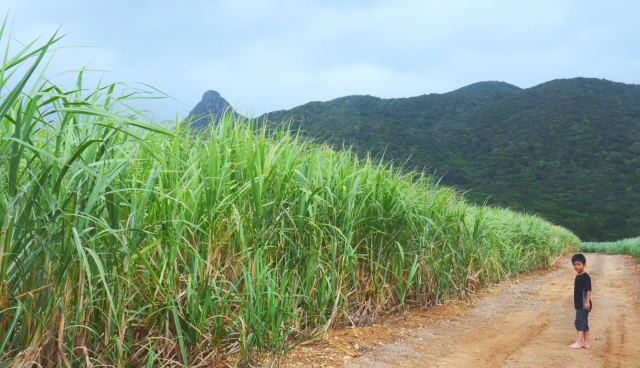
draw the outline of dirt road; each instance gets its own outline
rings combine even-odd
[[[566,347],[575,341],[573,298],[573,282],[575,274],[567,257],[560,258],[555,269],[489,288],[472,304],[456,302],[422,311],[413,311],[381,325],[335,331],[328,342],[295,349],[288,366],[391,367],[636,367],[640,367],[640,280],[638,276],[638,262],[627,256],[587,254],[587,271],[591,275],[593,286],[593,310],[590,316],[591,349],[572,350]]]

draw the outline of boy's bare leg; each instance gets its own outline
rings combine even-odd
[[[585,332],[583,331],[578,331],[577,334],[576,342],[573,344],[568,346],[568,348],[577,349],[581,349],[583,346],[584,336]]]
[[[586,331],[583,336],[584,336],[584,339],[582,344],[582,348],[589,349],[590,349],[589,333],[590,332]]]

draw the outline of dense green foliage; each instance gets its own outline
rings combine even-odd
[[[635,238],[624,239],[614,242],[585,242],[581,244],[580,249],[581,252],[601,253],[630,255],[637,258],[640,258],[640,236]]]
[[[311,102],[288,111],[276,111],[259,118],[260,121],[265,118],[274,123],[287,122],[292,129],[301,131],[305,136],[316,137],[336,148],[340,148],[354,144],[354,149],[363,156],[372,151],[376,156],[384,152],[384,158],[404,161],[408,158],[410,164],[419,171],[435,168],[432,158],[438,155],[441,148],[438,142],[434,140],[432,130],[437,123],[445,119],[450,119],[480,107],[501,100],[520,89],[507,83],[495,82],[487,82],[474,84],[447,94],[432,94],[409,98],[385,99],[369,96],[349,96],[326,102]]]
[[[491,82],[478,83],[446,94],[434,94],[412,98],[385,100],[368,96],[350,96],[326,102],[314,102],[286,111],[268,113],[268,119],[275,124],[291,120],[294,129],[299,129],[307,136],[316,137],[337,147],[352,144],[361,156],[369,152],[399,162],[406,162],[409,168],[430,170],[443,177],[443,182],[469,191],[467,196],[478,205],[486,201],[518,210],[534,212],[570,229],[584,240],[618,239],[637,235],[640,231],[640,86],[593,79],[577,78],[566,80],[556,80],[523,90],[505,83]]]
[[[590,79],[578,79],[552,81],[510,96],[495,105],[474,111],[455,121],[443,122],[438,129],[447,146],[460,155],[460,159],[450,164],[449,169],[459,171],[472,188],[479,188],[478,193],[469,193],[473,198],[480,199],[485,195],[492,195],[502,204],[517,209],[528,209],[569,228],[585,240],[619,239],[638,235],[640,231],[640,86]]]
[[[282,131],[275,138],[230,115],[204,132],[169,131],[149,123],[114,94],[115,85],[85,91],[80,73],[76,88],[68,91],[32,74],[54,40],[40,48],[5,57],[0,74],[0,197],[0,366],[145,366],[210,366],[227,356],[243,364],[268,352],[273,358],[293,343],[315,336],[334,323],[365,323],[380,312],[408,304],[429,305],[449,297],[464,296],[477,287],[517,273],[548,266],[561,252],[578,247],[579,240],[571,232],[535,217],[489,207],[477,207],[465,203],[453,189],[438,187],[425,175],[407,174],[303,141]]]

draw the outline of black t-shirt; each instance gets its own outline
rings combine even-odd
[[[591,291],[591,280],[589,275],[585,272],[576,276],[574,284],[574,301],[575,309],[584,309],[584,305],[586,298],[587,291]],[[590,306],[589,310],[591,310],[592,304],[590,300]]]

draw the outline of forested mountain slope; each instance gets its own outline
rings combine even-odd
[[[288,123],[303,134],[339,147],[353,145],[358,154],[384,155],[386,160],[404,163],[408,169],[426,170],[444,178],[442,182],[468,191],[467,196],[477,203],[485,202],[539,214],[572,230],[584,240],[613,240],[640,235],[640,86],[595,79],[577,78],[551,81],[525,90],[503,82],[481,82],[444,94],[432,94],[409,98],[385,99],[369,96],[348,96],[325,102],[311,102],[293,109],[272,112],[258,118],[274,125]]]
[[[536,212],[555,222],[568,227],[584,239],[604,240],[637,236],[640,232],[640,86],[595,79],[578,78],[566,80],[554,80],[520,92],[488,106],[481,107],[454,119],[444,119],[434,126],[433,134],[447,152],[447,160],[434,166],[446,172],[445,181],[470,189],[469,197],[476,201],[483,201],[489,194],[492,202],[516,209]]]
[[[364,155],[369,151],[376,155],[383,153],[385,158],[404,161],[411,157],[411,165],[420,170],[425,167],[438,168],[431,155],[438,152],[433,150],[432,131],[433,125],[445,119],[449,119],[500,100],[520,90],[518,87],[502,82],[479,82],[445,94],[431,94],[408,98],[385,99],[369,96],[348,96],[325,102],[313,102],[288,110],[273,111],[257,119],[261,120],[266,118],[273,123],[290,123],[292,128],[302,131],[304,135],[317,138],[338,148],[354,144],[357,152]]]

